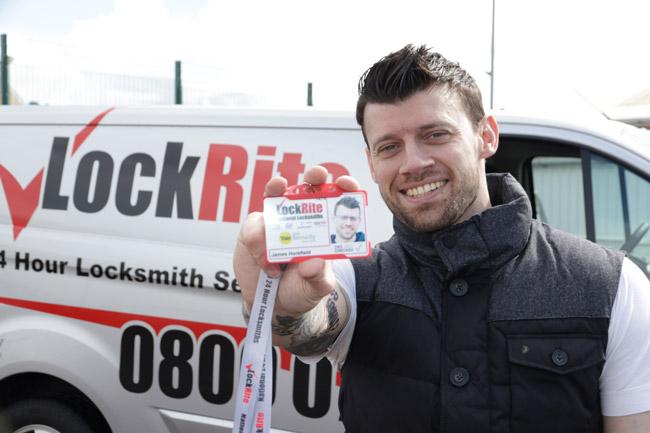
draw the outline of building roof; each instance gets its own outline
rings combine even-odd
[[[645,90],[623,101],[616,106],[608,110],[605,113],[609,118],[633,125],[639,127],[650,129],[650,89],[645,89]]]

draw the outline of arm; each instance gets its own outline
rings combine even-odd
[[[336,282],[335,287],[328,296],[322,298],[318,304],[311,310],[304,313],[288,313],[276,305],[272,322],[273,344],[281,347],[289,352],[299,356],[321,355],[332,345],[346,325],[350,317],[351,311],[351,304],[348,293]],[[251,306],[243,301],[243,315],[247,323],[249,322]]]
[[[346,324],[350,316],[350,301],[346,292],[337,284],[333,291],[317,305],[313,310],[299,317],[287,316],[275,313],[272,326],[275,344],[298,356],[308,356],[323,353],[332,345]]]
[[[639,268],[626,258],[623,263],[620,282],[612,310],[606,354],[606,359],[601,376],[601,397],[604,431],[608,433],[631,433],[650,432],[650,282]]]
[[[650,411],[626,416],[611,417],[607,416],[603,417],[604,425],[604,433],[645,433],[650,432]]]

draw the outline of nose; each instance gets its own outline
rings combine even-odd
[[[427,146],[414,140],[410,140],[405,143],[404,149],[402,153],[403,157],[400,167],[400,174],[410,174],[418,172],[425,168],[435,164],[435,162]]]

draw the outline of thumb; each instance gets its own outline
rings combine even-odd
[[[299,263],[298,271],[304,282],[305,295],[308,299],[316,304],[321,301],[322,297],[328,296],[335,287],[335,278],[331,268],[330,263],[320,258],[317,258]]]

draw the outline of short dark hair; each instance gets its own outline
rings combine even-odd
[[[336,211],[339,205],[345,206],[346,208],[353,209],[360,209],[360,205],[359,203],[354,197],[350,196],[345,196],[336,202],[334,209],[334,213],[336,214]]]
[[[356,112],[357,123],[364,129],[364,111],[367,103],[390,104],[400,102],[420,91],[436,86],[446,86],[457,93],[465,106],[468,117],[477,126],[485,115],[481,93],[473,77],[456,62],[449,61],[439,53],[433,51],[425,46],[415,47],[409,44],[397,52],[392,53],[378,61],[361,76],[358,87],[359,95]]]

